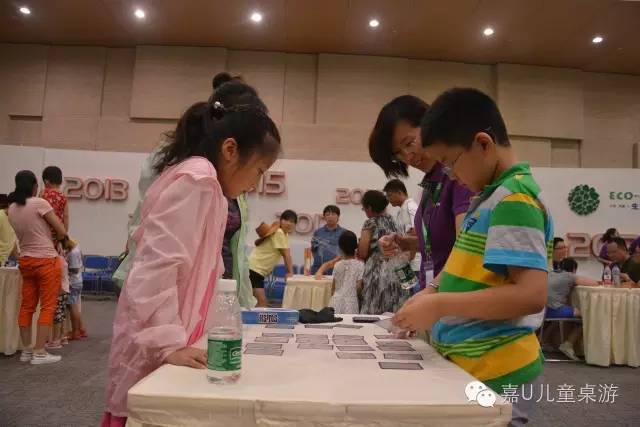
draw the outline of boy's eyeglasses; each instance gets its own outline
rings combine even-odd
[[[454,169],[455,165],[458,161],[462,155],[469,151],[469,149],[465,149],[464,151],[460,153],[454,161],[450,164],[445,164],[441,162],[442,166],[443,173],[444,173],[450,178],[454,178]],[[495,143],[496,139],[493,132],[491,126],[482,131],[488,134],[492,139]]]

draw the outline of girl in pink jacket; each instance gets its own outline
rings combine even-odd
[[[224,274],[221,249],[227,217],[227,198],[235,198],[252,188],[276,159],[280,149],[280,136],[274,123],[261,108],[249,106],[224,107],[220,102],[196,103],[185,112],[170,137],[171,142],[162,149],[155,165],[158,177],[148,190],[142,206],[140,226],[133,235],[137,251],[118,302],[109,361],[107,387],[107,410],[101,426],[123,426],[127,421],[127,391],[140,380],[164,363],[204,369],[206,365],[206,351],[192,347],[204,334],[207,312],[216,282]]]

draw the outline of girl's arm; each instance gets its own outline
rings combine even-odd
[[[325,271],[334,267],[336,263],[342,259],[342,257],[338,256],[333,259],[329,261],[326,262],[320,266],[315,275],[315,278],[318,280],[322,279],[323,276]]]

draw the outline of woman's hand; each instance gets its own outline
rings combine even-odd
[[[390,234],[381,237],[378,241],[378,245],[380,249],[385,257],[391,257],[395,256],[398,251],[400,247],[398,241],[400,237],[396,234]]]
[[[205,369],[207,362],[207,355],[205,350],[193,347],[185,347],[168,355],[165,360],[166,363],[178,366],[185,366],[197,369]]]

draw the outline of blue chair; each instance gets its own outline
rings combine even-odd
[[[85,270],[109,270],[109,258],[104,256],[92,255],[85,255],[83,261]]]
[[[108,273],[110,280],[110,275],[113,273],[109,271],[110,264],[110,260],[108,257],[96,255],[85,255],[83,261],[85,270],[83,273],[83,287],[86,292],[98,294],[102,293],[103,289],[103,280]]]

